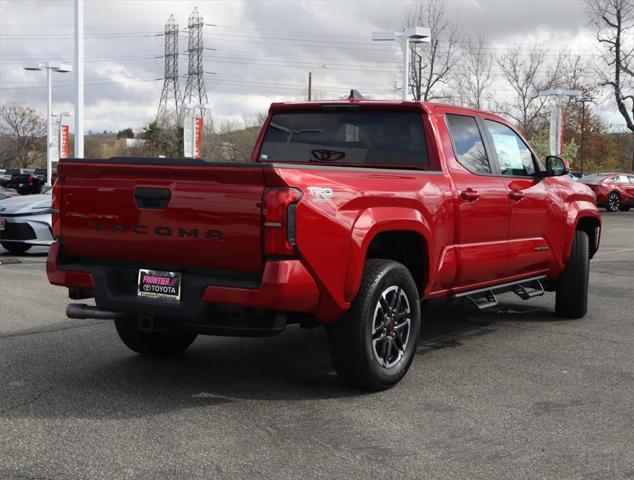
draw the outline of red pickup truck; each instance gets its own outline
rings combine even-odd
[[[108,160],[61,160],[53,194],[53,229],[56,240],[46,264],[50,283],[68,287],[71,300],[94,298],[96,306],[69,304],[68,317],[114,319],[118,334],[129,348],[143,354],[171,354],[185,350],[199,334],[251,336],[277,334],[292,322],[307,326],[326,325],[335,370],[347,381],[369,389],[386,389],[401,380],[411,364],[419,335],[422,301],[435,298],[467,298],[479,309],[497,305],[496,293],[513,291],[524,300],[554,290],[557,314],[576,319],[586,314],[589,260],[598,249],[602,221],[589,187],[569,181],[563,160],[549,156],[544,165],[514,128],[498,116],[465,108],[409,101],[369,101],[352,98],[348,101],[273,104],[249,163],[219,163],[182,159],[113,158]]]

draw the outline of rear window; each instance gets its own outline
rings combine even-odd
[[[277,114],[272,117],[260,152],[259,161],[266,162],[284,162],[353,165],[375,165],[380,166],[409,165],[425,168],[430,166],[421,115],[414,112],[354,111],[334,112],[310,112]]]

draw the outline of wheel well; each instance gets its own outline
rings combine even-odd
[[[584,217],[579,220],[577,226],[577,230],[583,231],[587,234],[589,238],[590,252],[590,258],[592,258],[598,249],[598,233],[597,228],[602,228],[599,220],[593,217]]]
[[[412,231],[389,231],[380,233],[373,239],[368,248],[366,256],[366,260],[372,258],[377,258],[394,260],[403,264],[410,272],[418,288],[420,296],[423,293],[427,280],[428,265],[427,244],[424,238],[419,233]]]

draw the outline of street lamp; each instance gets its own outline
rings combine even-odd
[[[53,146],[52,143],[52,79],[51,72],[67,73],[73,71],[71,66],[50,62],[44,63],[39,63],[36,65],[25,66],[24,69],[28,71],[39,71],[46,70],[47,74],[47,87],[48,91],[47,110],[47,180],[46,185],[50,187],[52,176],[52,160],[53,156],[51,151]]]
[[[407,100],[409,85],[409,43],[429,43],[431,40],[431,28],[416,26],[405,29],[403,32],[372,32],[372,41],[392,41],[401,40],[403,51],[403,87],[402,96],[403,100]]]

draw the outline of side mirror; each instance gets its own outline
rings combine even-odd
[[[543,172],[543,176],[547,177],[556,176],[560,176],[568,174],[568,166],[566,161],[561,158],[557,156],[547,156],[546,159],[546,172]]]

